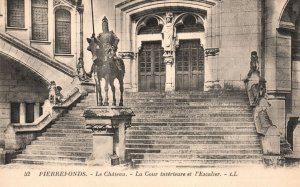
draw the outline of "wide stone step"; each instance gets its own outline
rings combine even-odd
[[[65,137],[69,138],[67,137],[72,138],[72,137],[75,138],[88,138],[92,137],[92,134],[89,132],[73,133],[58,133],[47,132],[43,133],[43,136],[48,137]]]
[[[167,139],[128,139],[127,137],[126,142],[126,147],[150,147],[150,148],[156,145],[158,146],[162,145],[164,147],[169,148],[166,146],[173,145],[180,145],[178,146],[184,145],[182,146],[191,145],[198,146],[198,148],[227,148],[231,148],[230,146],[232,146],[232,148],[236,148],[236,147],[241,148],[247,148],[247,146],[254,147],[260,146],[260,142],[257,138],[257,140],[246,140],[242,141],[238,140],[201,140],[194,139],[190,140],[182,139],[175,139],[171,142]]]
[[[197,113],[199,114],[191,113],[187,113],[183,112],[180,114],[163,114],[165,113],[157,114],[150,114],[152,113],[145,114],[147,113],[143,114],[135,113],[135,117],[133,118],[194,118],[192,119],[199,118],[203,118],[212,117],[223,118],[221,117],[227,118],[231,118],[248,117],[252,117],[253,115],[252,113],[248,113],[244,114],[240,113],[230,114],[222,113],[224,114],[207,113]]]
[[[58,145],[57,144],[51,145],[53,143],[50,141],[46,142],[45,140],[45,142],[29,145],[26,146],[26,150],[46,150],[63,151],[76,151],[91,152],[92,150],[93,145],[92,141],[90,142],[77,143],[73,142],[68,143],[70,144],[64,145],[66,144]]]
[[[86,165],[86,163],[84,162],[68,161],[51,160],[41,160],[25,159],[13,159],[12,162],[13,163],[27,164],[40,165],[73,165],[71,166],[76,165]]]
[[[29,155],[55,155],[59,156],[58,155],[64,156],[81,157],[87,157],[91,156],[92,152],[92,150],[89,151],[91,152],[75,151],[65,151],[49,150],[33,150],[27,149],[29,150],[26,150],[22,153]]]
[[[228,117],[210,117],[202,118],[198,117],[200,118],[133,118],[133,120],[132,121],[137,123],[138,122],[252,122],[254,118],[250,117],[238,117],[234,118]]]
[[[66,136],[62,137],[58,136],[41,136],[36,139],[38,140],[47,141],[64,142],[83,142],[92,141],[92,136],[82,137],[70,137]]]
[[[207,121],[209,122],[134,122],[130,125],[132,125],[132,127],[145,126],[149,127],[154,126],[164,127],[177,126],[183,127],[188,126],[202,126],[217,127],[219,126],[224,127],[241,126],[241,127],[250,126],[254,126],[254,122],[211,122]]]
[[[227,106],[189,106],[188,105],[184,106],[167,106],[163,105],[151,106],[143,105],[145,106],[133,106],[125,105],[132,108],[131,109],[135,112],[139,111],[152,110],[182,110],[182,111],[194,109],[201,110],[212,110],[210,111],[219,110],[247,110],[251,111],[252,109],[250,106],[246,105]],[[81,107],[84,109],[87,107]]]
[[[141,130],[143,131],[127,131],[127,136],[144,135],[148,136],[153,135],[191,135],[216,136],[221,136],[225,135],[228,136],[232,136],[251,135],[256,135],[257,137],[257,132],[255,131],[233,131],[235,132],[229,131],[198,131],[194,130],[186,131],[188,130],[182,131],[174,131],[176,130],[168,131],[154,131],[156,130],[150,131],[145,131]]]
[[[128,129],[127,128],[127,132],[132,131],[180,131],[189,131],[193,130],[198,131],[203,131],[207,132],[208,131],[223,131],[238,132],[242,131],[243,132],[252,132],[256,130],[256,129],[253,125],[245,126],[140,126],[136,125],[138,126],[133,126]]]
[[[92,131],[88,129],[69,129],[55,128],[51,128],[46,131],[49,133],[92,133]]]
[[[146,160],[140,159],[132,159],[132,162],[134,166],[146,166],[146,165],[150,166],[154,166],[158,167],[163,166],[170,166],[187,167],[191,166],[200,167],[203,165],[207,166],[210,165],[214,166],[215,165],[226,165],[231,164],[229,165],[236,164],[246,164],[244,163],[251,164],[258,164],[262,163],[262,159],[253,159],[249,158],[251,159],[171,159],[173,160],[167,159]]]
[[[17,158],[21,159],[25,159],[40,160],[51,160],[68,161],[84,162],[88,159],[86,157],[82,157],[76,156],[77,157],[71,156],[54,155],[41,155],[25,154],[19,154],[21,155],[17,155]]]
[[[32,142],[32,144],[27,146],[28,149],[47,150],[56,150],[73,151],[80,150],[89,151],[91,150],[93,145],[92,140],[84,142],[63,142],[45,141],[36,141]]]
[[[167,110],[164,110],[162,107],[161,109],[153,110],[152,109],[146,110],[145,109],[135,110],[133,111],[137,114],[200,114],[198,113],[203,114],[251,114],[253,113],[252,110],[246,109],[237,109],[233,108],[223,109],[210,109],[212,110],[204,109],[190,109],[180,110],[176,108],[171,108]],[[69,114],[77,115],[82,113],[69,113]],[[132,109],[134,109],[133,107]]]
[[[198,102],[203,103],[201,102],[206,102],[227,103],[232,103],[230,102],[237,103],[244,103],[249,101],[249,99],[247,98],[238,98],[232,97],[234,98],[133,98],[125,98],[124,102],[125,101],[127,105],[130,105],[138,103],[148,104],[149,103],[181,103]],[[95,106],[96,104],[96,100],[86,100],[79,103],[75,106]]]
[[[203,149],[198,148],[200,149],[141,149],[127,148],[126,151],[127,154],[143,154],[148,153],[167,154],[194,154],[198,155],[205,154],[262,154],[262,150],[254,147],[255,148],[248,148],[248,147],[244,149],[239,147],[235,149],[229,148],[231,149],[226,149],[222,148],[214,149],[211,148],[207,149],[201,148]]]
[[[194,106],[203,107],[208,106],[212,107],[214,106],[221,107],[225,107],[229,106],[234,107],[248,107],[248,105],[243,102],[205,102],[188,102],[174,103],[160,102],[154,103],[148,102],[150,103],[126,103],[126,106],[133,107],[131,108],[139,107],[143,107],[145,106],[150,107],[148,106],[155,107],[161,107],[159,106],[168,107],[175,107]],[[77,110],[77,107],[87,107],[85,106],[80,106],[80,105],[75,107]]]
[[[85,120],[85,118],[83,117],[78,116],[76,117],[68,117],[62,116],[64,117],[60,117],[58,121],[58,122],[65,121],[75,121],[84,122]]]
[[[86,122],[85,124],[85,121],[63,121],[57,120],[59,121],[56,121],[54,125],[57,126],[69,126],[74,125],[75,126],[76,125],[81,126],[85,126]]]
[[[258,140],[258,136],[256,135],[175,135],[171,134],[173,135],[127,135],[127,138],[130,139],[156,139],[160,140],[165,139],[171,141],[175,140],[173,139],[192,140],[223,140],[227,141],[228,140],[243,141],[247,140],[250,141],[254,141]]]
[[[167,154],[147,153],[141,154],[139,153],[131,153],[131,158],[134,159],[143,159],[144,161],[149,160],[149,161],[154,160],[162,159],[167,160],[177,160],[175,159],[182,160],[187,160],[206,159],[251,159],[260,159],[262,158],[262,154],[221,154],[223,153],[215,154],[199,154],[201,155],[193,154]]]
[[[78,124],[77,125],[75,124],[76,125],[69,124],[71,125],[56,124],[55,124],[51,126],[51,129],[79,129],[77,130],[82,129],[86,129],[85,125],[83,123],[82,125]]]
[[[180,144],[180,143],[169,144],[165,143],[167,144],[160,143],[162,144],[157,143],[151,144],[141,144],[133,143],[131,144],[127,143],[126,145],[126,149],[143,149],[145,150],[152,149],[156,150],[161,149],[167,149],[165,150],[174,149],[206,149],[207,147],[208,146],[204,144],[206,143],[198,144],[190,144],[184,143]],[[230,150],[231,149],[238,148],[236,149],[249,148],[245,146],[247,145],[250,148],[259,148],[259,145],[255,144],[229,144],[233,146],[233,148],[229,147],[230,146],[225,146],[223,142],[220,142],[213,145],[211,145],[210,149],[221,149],[225,147]],[[207,144],[212,144],[212,141],[211,141]]]

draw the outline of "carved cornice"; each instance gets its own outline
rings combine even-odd
[[[134,52],[118,52],[118,56],[123,59],[134,59],[136,56]]]
[[[220,52],[219,48],[207,48],[206,50],[205,48],[205,53],[206,57],[210,56],[214,56],[218,55],[219,51]]]

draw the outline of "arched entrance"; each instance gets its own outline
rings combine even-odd
[[[138,56],[138,91],[190,91],[194,90],[203,91],[204,85],[204,52],[203,41],[205,41],[204,36],[204,25],[203,18],[198,14],[182,12],[180,13],[167,12],[163,14],[151,15],[143,17],[138,21],[137,28],[137,42],[139,47]]]

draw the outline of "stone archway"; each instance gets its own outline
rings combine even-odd
[[[125,81],[125,88],[134,92],[138,91],[139,85],[139,68],[138,63],[139,51],[141,48],[142,40],[138,37],[138,33],[143,17],[152,15],[158,17],[162,20],[159,24],[166,24],[166,13],[169,12],[174,14],[173,25],[178,17],[185,17],[181,15],[188,13],[202,17],[202,20],[206,20],[212,7],[216,5],[217,1],[199,1],[191,0],[183,1],[177,0],[167,1],[159,0],[154,2],[152,1],[138,1],[135,0],[131,1],[123,1],[115,6],[116,8],[116,26],[115,30],[117,35],[120,37],[119,54],[125,61],[126,71],[131,76],[126,76]],[[166,78],[165,91],[175,91],[175,68],[173,68],[174,59],[174,55],[169,55],[167,59],[165,54],[166,74]],[[162,34],[156,36],[152,35],[142,38],[148,41],[162,41]],[[188,34],[182,34],[182,39],[199,39],[203,45],[205,42],[205,35],[203,38],[197,37],[189,38]]]

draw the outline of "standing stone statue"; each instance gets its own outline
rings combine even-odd
[[[252,76],[251,75],[255,72],[259,75],[260,75],[259,68],[259,63],[257,53],[256,51],[252,51],[251,54],[250,69],[248,73],[248,78]]]
[[[163,28],[162,31],[162,47],[163,47],[165,52],[164,56],[167,56],[172,54],[174,50],[174,40],[175,36],[173,20],[173,13],[169,12],[167,13],[166,14],[166,23]]]

